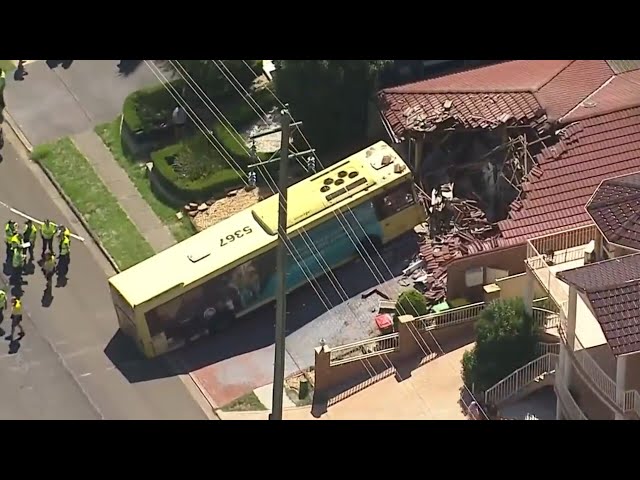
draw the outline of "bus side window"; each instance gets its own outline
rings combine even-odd
[[[384,192],[374,200],[374,206],[380,219],[385,219],[407,208],[415,203],[415,198],[410,183],[406,182],[386,192]]]

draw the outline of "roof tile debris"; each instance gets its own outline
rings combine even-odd
[[[593,312],[614,355],[621,355],[640,351],[640,254],[634,254],[588,265],[579,268],[558,273],[559,278],[585,294]]]
[[[415,231],[420,234],[425,234],[420,246],[419,256],[423,263],[424,268],[418,269],[411,272],[412,280],[425,286],[425,296],[430,304],[436,304],[446,299],[447,283],[447,265],[451,262],[468,254],[472,254],[497,248],[497,228],[488,222],[483,211],[476,206],[476,202],[469,200],[463,200],[455,197],[449,198],[443,195],[435,197],[435,203],[429,199],[423,199],[427,204],[431,213],[428,228],[419,228]],[[452,197],[453,193],[452,186],[449,186]]]
[[[528,123],[541,116],[541,110],[534,95],[530,93],[500,93],[496,94],[478,93],[453,94],[416,94],[408,95],[396,93],[383,94],[382,100],[389,106],[385,110],[384,115],[394,133],[401,136],[408,130],[430,132],[447,122],[452,126],[460,126],[464,128],[485,128],[490,129],[510,121],[517,123]]]
[[[536,157],[537,169],[529,175],[523,185],[524,199],[511,205],[508,218],[498,223],[502,235],[501,244],[506,245],[521,243],[532,237],[589,224],[593,222],[584,207],[599,184],[607,178],[633,173],[640,170],[640,106],[593,118],[583,120],[578,124],[567,126],[560,141],[543,151]]]
[[[633,249],[640,250],[640,173],[635,173],[627,176],[605,180],[598,188],[587,206],[587,211],[608,242]]]

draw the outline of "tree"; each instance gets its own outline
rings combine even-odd
[[[234,94],[240,102],[237,84],[238,81],[247,91],[255,79],[261,72],[262,66],[262,60],[226,60],[222,61],[204,60],[177,60],[164,65],[171,71],[176,71],[176,78],[180,78],[184,75],[190,82],[192,78],[213,101],[228,98]],[[190,104],[193,100],[198,105],[202,102],[191,88],[186,88],[185,95]],[[180,65],[177,70],[173,68],[176,62]],[[185,75],[182,69],[186,70],[191,79]],[[247,68],[248,64],[251,69]]]
[[[475,347],[463,355],[462,364],[464,382],[470,389],[473,384],[477,390],[484,391],[536,357],[536,344],[538,340],[538,329],[531,316],[527,313],[523,300],[519,298],[493,301],[483,312],[476,326],[477,338]]]
[[[427,302],[423,294],[414,289],[410,289],[403,292],[398,298],[396,310],[398,315],[408,315],[419,316],[426,315],[428,312]]]
[[[303,130],[311,145],[322,153],[343,153],[344,149],[360,143],[366,136],[369,101],[375,91],[378,73],[392,61],[388,60],[273,60],[278,69],[274,77],[276,93],[283,102],[289,103],[289,107],[294,118],[304,122]]]

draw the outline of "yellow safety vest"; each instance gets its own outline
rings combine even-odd
[[[68,255],[70,250],[70,239],[69,237],[65,235],[62,240],[60,244],[60,254],[63,255]]]
[[[45,272],[50,273],[54,271],[56,263],[56,257],[52,255],[50,259],[45,260],[44,266],[43,267],[45,271]]]
[[[5,226],[5,242],[10,245],[12,237],[14,236],[16,232],[15,232],[13,227],[11,224],[7,223]]]
[[[33,246],[36,241],[37,237],[37,226],[36,228],[33,224],[29,227],[25,227],[25,229],[23,235],[24,239],[28,240]]]
[[[48,240],[52,239],[55,235],[56,231],[56,227],[53,223],[49,222],[48,224],[46,223],[42,225],[41,229],[41,233],[43,238]]]
[[[14,307],[13,305],[13,310],[12,314],[15,315],[22,315],[22,304],[20,300],[16,300]]]
[[[4,309],[6,306],[6,293],[2,290],[0,290],[0,310]]]
[[[14,268],[18,268],[23,266],[24,262],[24,255],[21,248],[14,248],[13,250],[12,265]]]
[[[9,243],[11,244],[12,248],[15,248],[20,246],[21,244],[21,240],[19,234],[15,233],[11,238]]]

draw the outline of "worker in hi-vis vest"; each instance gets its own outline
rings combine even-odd
[[[34,257],[34,249],[37,238],[38,228],[33,224],[32,220],[28,219],[26,223],[23,233],[23,240],[29,243],[28,251],[29,255],[29,261],[33,263]]]
[[[17,233],[17,226],[15,222],[10,219],[5,225],[5,232],[6,254],[6,261],[9,262],[11,257],[12,249],[12,240],[13,236]]]
[[[16,327],[20,330],[19,336],[23,337],[25,334],[24,330],[21,324],[22,320],[22,301],[18,298],[14,297],[12,300],[11,329],[10,338],[12,342],[13,340]]]
[[[42,247],[42,257],[44,258],[45,253],[48,248],[50,252],[53,252],[53,240],[55,236],[57,230],[57,226],[48,219],[46,219],[41,227],[41,236],[43,244]]]

